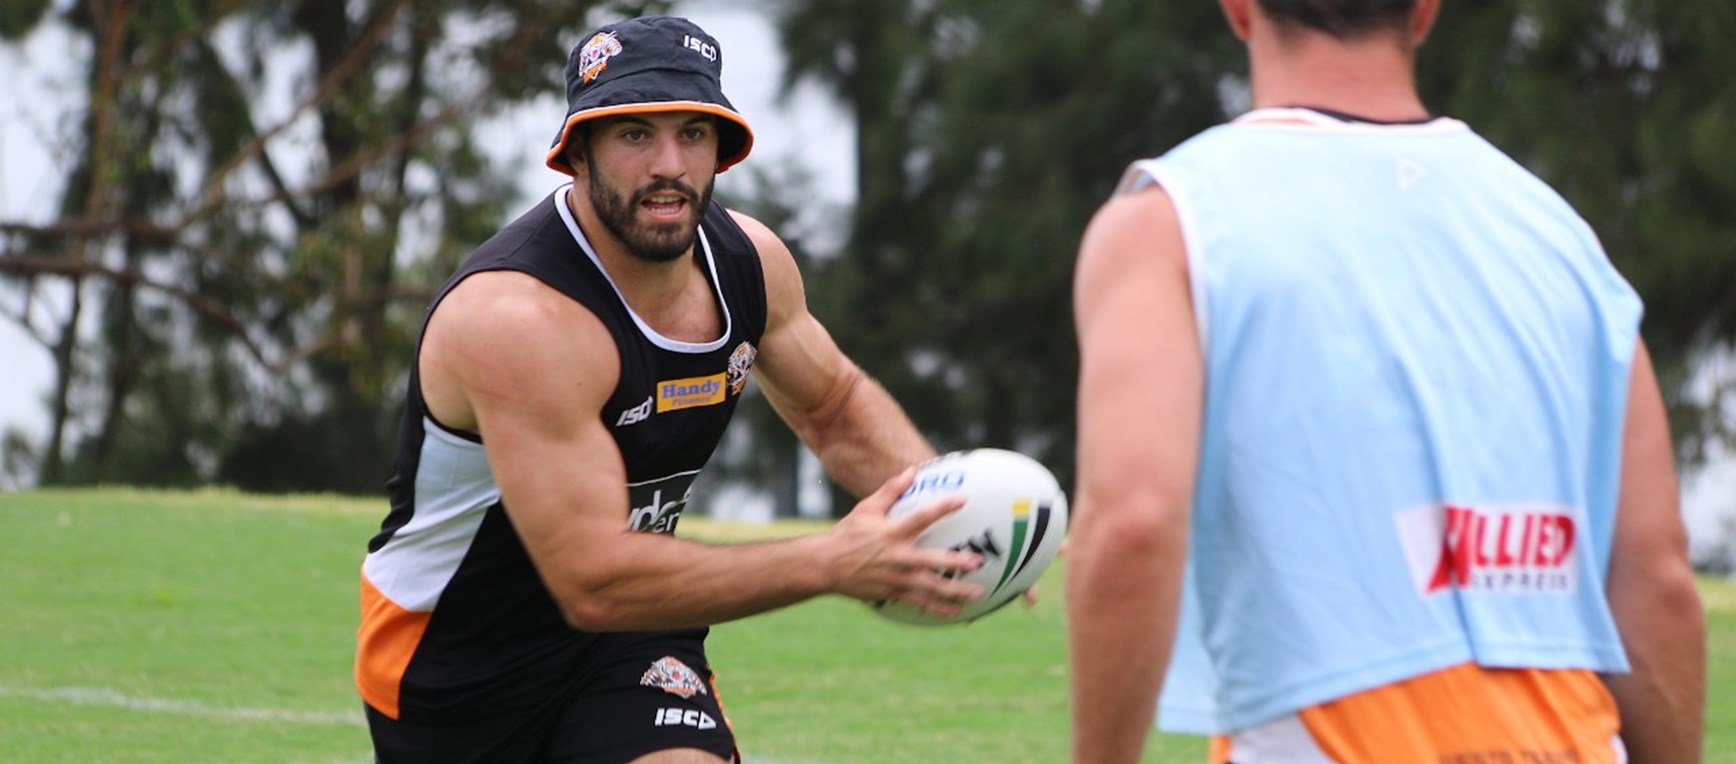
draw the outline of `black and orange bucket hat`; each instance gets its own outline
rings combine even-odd
[[[647,16],[604,25],[572,49],[566,69],[568,110],[564,122],[545,159],[550,168],[569,175],[575,174],[565,155],[566,144],[576,124],[601,117],[669,111],[694,111],[718,116],[719,144],[717,172],[722,172],[748,156],[754,139],[750,126],[722,93],[720,80],[722,59],[719,43],[690,20],[672,16]]]

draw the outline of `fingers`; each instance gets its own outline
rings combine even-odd
[[[915,538],[941,518],[962,508],[967,502],[967,498],[961,494],[954,494],[939,497],[920,506],[915,510],[892,521],[906,538]]]
[[[941,616],[955,615],[963,604],[984,596],[982,586],[962,580],[962,576],[981,567],[983,559],[975,552],[921,547],[917,539],[940,519],[961,509],[967,501],[963,495],[943,495],[923,502],[910,512],[893,518],[886,515],[914,481],[915,469],[910,467],[887,481],[863,500],[833,528],[834,558],[843,570],[833,590],[870,602],[891,600]]]
[[[871,494],[859,501],[856,510],[867,508],[882,516],[886,513],[904,491],[908,489],[914,480],[915,467],[911,466],[889,479]]]
[[[982,557],[974,552],[955,550],[921,549],[917,548],[914,553],[911,565],[913,570],[930,571],[948,578],[954,578],[976,570],[982,566]]]
[[[948,618],[956,615],[965,604],[980,598],[983,594],[983,588],[979,585],[958,580],[932,570],[913,573],[909,586],[896,591],[888,598],[939,617]]]

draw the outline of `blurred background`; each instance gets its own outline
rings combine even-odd
[[[563,181],[540,161],[564,113],[563,62],[584,31],[622,16],[668,12],[689,16],[722,42],[725,91],[757,130],[753,159],[718,178],[719,199],[779,229],[804,267],[812,307],[849,353],[890,388],[941,450],[981,445],[1015,448],[1040,458],[1071,483],[1074,363],[1069,282],[1078,233],[1126,167],[1248,107],[1243,55],[1210,0],[1087,0],[1013,3],[984,0],[806,0],[655,2],[380,0],[0,0],[0,489],[108,484],[383,495],[415,332],[431,292],[468,251]],[[1560,190],[1585,216],[1649,307],[1644,328],[1669,396],[1696,562],[1703,572],[1730,574],[1736,561],[1736,131],[1736,5],[1726,0],[1448,0],[1418,67],[1425,102],[1437,113],[1462,119]],[[714,516],[758,519],[848,508],[762,400],[747,403],[693,503]]]

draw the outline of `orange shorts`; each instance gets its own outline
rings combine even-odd
[[[1211,760],[1216,764],[1368,764],[1375,762],[1415,762],[1419,764],[1622,764],[1627,760],[1619,738],[1619,716],[1613,700],[1596,674],[1582,670],[1492,669],[1467,663],[1328,702],[1290,716],[1212,741]]]

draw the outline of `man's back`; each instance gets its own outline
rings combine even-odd
[[[1207,385],[1192,538],[1191,586],[1184,599],[1177,656],[1207,650],[1212,660],[1181,661],[1171,676],[1161,714],[1167,728],[1214,733],[1243,727],[1326,700],[1460,663],[1614,671],[1627,667],[1601,588],[1614,512],[1626,384],[1640,310],[1638,300],[1606,260],[1587,226],[1549,189],[1454,120],[1400,126],[1351,125],[1306,110],[1265,110],[1209,132],[1130,173],[1130,187],[1155,178],[1173,199],[1186,240]]]
[[[1450,121],[1433,122],[1416,88],[1416,56],[1442,6],[1438,0],[1219,0],[1231,32],[1246,45],[1253,120],[1268,126],[1218,128],[1137,172],[1095,215],[1081,242],[1073,296],[1080,348],[1079,475],[1068,582],[1075,762],[1135,762],[1163,687],[1165,728],[1234,731],[1213,750],[1235,762],[1566,760],[1696,762],[1704,699],[1704,622],[1686,552],[1663,400],[1638,328],[1639,302],[1603,256],[1587,226],[1542,183]]]

